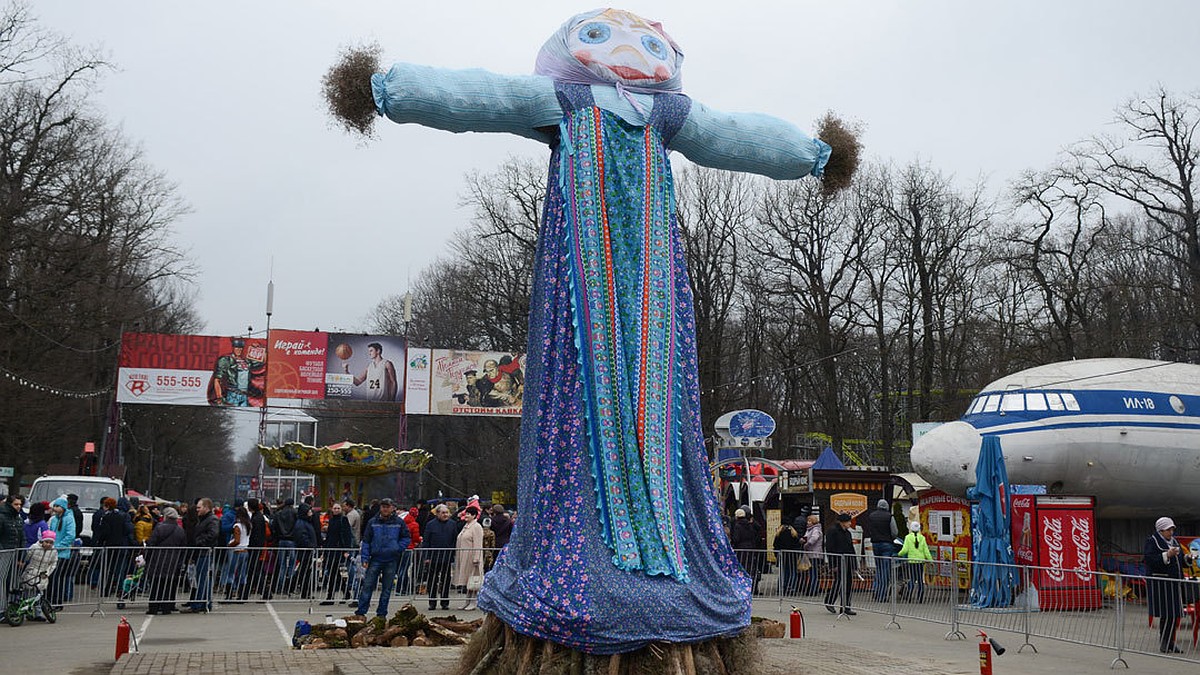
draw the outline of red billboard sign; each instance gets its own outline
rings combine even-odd
[[[264,341],[250,338],[136,333],[125,333],[122,338],[118,373],[117,402],[183,405],[212,405],[246,407],[262,407],[265,403],[266,367],[266,345]]]
[[[325,394],[326,355],[329,334],[318,332],[283,330],[271,330],[268,342],[268,396],[272,398],[301,399],[323,399]]]

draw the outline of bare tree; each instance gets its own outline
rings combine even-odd
[[[835,450],[839,450],[845,434],[844,404],[839,386],[841,376],[838,358],[849,346],[857,309],[856,299],[862,291],[862,258],[871,236],[871,222],[854,218],[849,198],[840,195],[831,197],[810,181],[773,185],[759,204],[760,229],[750,238],[750,244],[762,260],[760,279],[768,301],[775,309],[774,316],[798,319],[809,345],[807,350],[793,352],[802,361],[806,357],[814,363],[813,368],[796,371],[796,377],[810,377],[826,431],[832,437]]]
[[[733,391],[726,386],[725,376],[735,346],[732,339],[736,292],[744,263],[738,253],[752,223],[758,184],[746,175],[691,166],[681,173],[677,185],[678,214],[685,259],[692,289],[696,326],[702,425],[708,430],[719,415],[726,412],[732,401]]]
[[[195,324],[184,285],[191,266],[170,241],[170,224],[185,210],[172,185],[145,163],[139,151],[92,112],[88,97],[106,64],[93,54],[77,50],[33,22],[26,5],[12,3],[0,13],[0,335],[0,365],[9,375],[0,386],[0,404],[8,411],[0,427],[0,460],[30,471],[77,454],[85,440],[101,440],[112,395],[119,333],[136,322],[183,327]],[[32,447],[45,449],[40,455],[28,452]]]
[[[1179,97],[1161,87],[1145,97],[1133,97],[1117,110],[1115,120],[1124,134],[1096,136],[1073,149],[1066,170],[1079,184],[1100,190],[1136,208],[1154,228],[1157,236],[1148,242],[1163,259],[1177,262],[1183,275],[1171,291],[1182,296],[1188,307],[1186,315],[1192,327],[1183,341],[1170,346],[1180,358],[1200,359],[1200,195],[1197,190],[1197,167],[1200,162],[1200,139],[1196,136],[1200,121],[1200,93]]]

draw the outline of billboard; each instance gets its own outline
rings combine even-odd
[[[430,414],[430,394],[432,350],[428,348],[410,348],[407,353],[404,401],[406,412],[412,414]]]
[[[431,352],[429,413],[440,415],[475,415],[520,417],[522,409],[524,378],[524,354],[505,352],[487,352],[435,349]]]
[[[268,364],[267,391],[269,397],[291,399],[323,399],[325,394],[326,355],[328,340],[328,333],[287,330],[270,330],[268,342]]]
[[[396,337],[338,333],[329,333],[325,361],[324,398],[329,399],[393,402],[403,401],[402,385],[404,376],[406,351],[404,338]]]
[[[124,403],[261,407],[265,405],[266,385],[266,342],[260,339],[228,337],[135,333],[126,333],[122,336],[117,385],[117,402]]]

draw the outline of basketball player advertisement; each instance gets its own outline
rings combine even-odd
[[[434,349],[432,355],[432,365],[430,393],[433,414],[508,416],[520,417],[522,408],[524,379],[524,354],[502,352],[481,352]]]
[[[325,364],[325,398],[388,402],[402,402],[401,386],[403,382],[405,358],[405,339],[398,337],[329,333]]]
[[[322,399],[325,395],[325,375],[328,334],[320,332],[285,330],[271,330],[268,341],[268,394],[270,398],[293,399]]]
[[[266,344],[263,340],[250,338],[136,333],[125,333],[122,338],[118,372],[117,399],[119,403],[261,407],[265,405],[266,365]]]

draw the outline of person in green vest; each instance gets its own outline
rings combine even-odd
[[[897,554],[897,558],[908,559],[905,568],[905,584],[901,594],[901,598],[919,603],[923,602],[924,584],[924,572],[925,562],[933,559],[925,536],[921,531],[920,522],[914,521],[908,524],[909,532],[906,536],[901,550]]]

